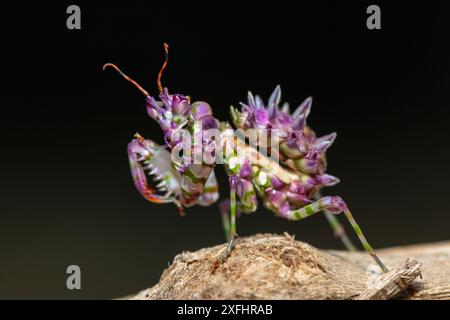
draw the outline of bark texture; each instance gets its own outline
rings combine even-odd
[[[226,248],[226,244],[202,249],[195,252],[184,252],[176,256],[173,262],[162,274],[159,283],[132,296],[127,299],[310,299],[450,299],[450,242],[415,245],[378,250],[377,254],[391,271],[377,277],[378,268],[365,252],[356,252],[319,250],[288,235],[259,234],[239,239],[230,256],[222,261]]]

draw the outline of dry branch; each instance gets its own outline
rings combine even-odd
[[[376,269],[369,255],[362,252],[332,251],[317,249],[307,244],[295,240],[287,234],[283,235],[260,234],[254,236],[241,238],[229,257],[224,262],[220,262],[226,249],[225,244],[199,250],[195,252],[184,252],[176,256],[172,264],[164,271],[158,284],[137,294],[127,298],[134,299],[357,299],[450,299],[450,242],[407,246],[378,250],[378,254],[390,270],[374,282],[370,271]]]

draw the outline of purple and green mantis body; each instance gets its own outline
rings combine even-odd
[[[170,94],[167,88],[161,86],[161,76],[167,64],[168,47],[165,43],[166,59],[158,75],[159,99],[152,97],[138,84],[113,64],[105,64],[104,68],[109,66],[114,68],[126,79],[137,87],[145,95],[147,112],[160,126],[164,133],[165,145],[161,146],[137,134],[127,147],[131,170],[135,186],[145,199],[155,203],[174,203],[182,214],[185,208],[195,205],[208,206],[214,204],[219,198],[217,181],[214,172],[215,162],[174,162],[170,152],[177,152],[187,143],[182,137],[182,130],[198,137],[192,148],[201,147],[211,150],[225,150],[222,160],[229,178],[230,192],[230,200],[224,202],[220,205],[225,233],[229,243],[228,252],[231,251],[236,234],[236,216],[240,213],[250,213],[256,211],[259,198],[266,207],[278,216],[291,220],[300,220],[320,212],[324,212],[334,231],[341,239],[348,249],[355,249],[335,215],[343,212],[349,221],[364,248],[373,258],[383,271],[388,270],[377,256],[344,201],[338,196],[320,197],[320,189],[338,184],[339,179],[326,173],[327,162],[325,153],[336,137],[335,133],[318,138],[306,122],[311,109],[312,98],[307,98],[292,114],[287,103],[280,106],[281,91],[278,85],[266,103],[258,96],[253,96],[249,91],[247,103],[241,103],[241,110],[231,107],[231,115],[234,126],[240,130],[252,129],[271,133],[274,138],[266,148],[271,157],[262,153],[256,147],[242,139],[230,136],[231,125],[215,118],[210,105],[204,101],[191,102],[190,97],[179,94]],[[156,190],[148,184],[147,175],[153,177],[158,183]],[[207,130],[218,132],[218,137],[212,137]],[[230,140],[234,148],[229,148]],[[279,148],[274,148],[274,141]]]

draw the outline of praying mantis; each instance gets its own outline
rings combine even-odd
[[[137,133],[128,145],[128,157],[135,187],[144,198],[153,203],[174,203],[183,215],[185,208],[195,205],[210,206],[219,200],[218,183],[214,172],[215,162],[175,161],[172,155],[181,149],[190,151],[192,138],[185,139],[181,133],[188,133],[197,137],[194,147],[201,147],[211,151],[215,159],[217,150],[226,150],[221,159],[229,179],[230,198],[219,205],[230,254],[237,236],[236,225],[236,216],[241,213],[251,213],[257,211],[258,199],[277,216],[290,220],[301,220],[318,213],[323,212],[336,234],[348,249],[356,250],[335,215],[343,213],[351,225],[363,247],[385,273],[387,269],[370,245],[343,199],[338,196],[320,196],[320,189],[338,184],[339,179],[325,172],[327,167],[326,152],[336,138],[336,132],[318,138],[306,122],[311,110],[312,98],[307,98],[292,114],[288,103],[281,104],[281,88],[277,86],[266,103],[260,97],[249,92],[246,103],[241,103],[241,109],[231,106],[230,112],[233,125],[238,130],[252,130],[270,132],[272,139],[265,149],[270,155],[264,154],[254,145],[229,134],[233,129],[230,123],[220,121],[214,117],[212,108],[206,101],[191,102],[191,97],[180,94],[170,94],[168,89],[162,86],[161,78],[168,62],[168,45],[164,43],[165,59],[157,78],[159,100],[153,97],[134,80],[121,71],[115,64],[108,63],[103,66],[104,70],[109,67],[113,68],[125,79],[131,83],[145,96],[147,114],[159,124],[163,132],[165,144],[161,146]],[[158,184],[154,189],[146,177],[151,176]],[[215,136],[208,133],[212,131],[216,132]],[[182,158],[187,158],[184,152]]]

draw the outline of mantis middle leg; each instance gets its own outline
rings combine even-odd
[[[257,208],[257,200],[253,184],[248,180],[240,177],[236,174],[232,174],[229,179],[230,183],[230,200],[221,204],[221,212],[223,225],[226,237],[229,242],[228,249],[228,253],[230,253],[233,247],[234,240],[237,236],[236,227],[236,218],[238,214],[242,212],[247,213],[254,212]],[[229,210],[229,219],[227,214]]]

